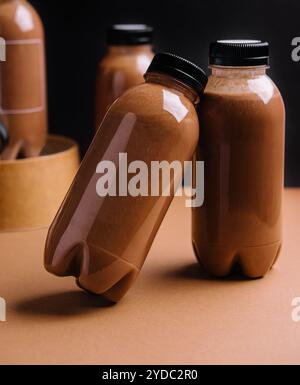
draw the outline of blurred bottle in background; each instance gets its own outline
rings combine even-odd
[[[112,103],[128,89],[143,82],[143,76],[151,62],[154,55],[152,50],[153,28],[143,24],[118,24],[109,28],[107,35],[107,41],[108,49],[106,54],[99,64],[96,83],[96,128],[97,130],[105,114]]]
[[[5,124],[9,134],[9,140],[1,155],[1,159],[14,159],[19,156],[24,157],[38,156],[46,141],[47,129],[46,88],[45,72],[44,37],[43,26],[39,16],[33,7],[25,0],[0,0],[0,36],[5,39],[6,47],[6,61],[0,63],[0,120]]]

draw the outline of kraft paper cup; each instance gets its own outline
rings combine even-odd
[[[15,231],[46,227],[50,225],[71,184],[79,165],[79,153],[77,144],[73,140],[58,136],[49,136],[45,147],[40,157],[9,161],[0,161],[0,231]]]

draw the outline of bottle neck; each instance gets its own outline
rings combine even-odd
[[[129,54],[152,53],[152,45],[150,44],[143,44],[139,45],[109,45],[108,48],[108,53],[116,55],[114,54],[120,55],[125,54]]]
[[[262,66],[240,67],[228,67],[222,66],[210,65],[210,67],[212,72],[212,76],[227,78],[253,78],[265,75],[268,68],[269,67],[264,65]]]
[[[173,89],[180,93],[181,93],[185,96],[195,104],[199,103],[200,98],[198,94],[193,88],[171,76],[164,74],[153,72],[148,72],[144,75],[146,83],[151,83],[160,84]]]

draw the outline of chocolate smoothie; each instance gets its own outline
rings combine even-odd
[[[202,70],[186,60],[170,54],[156,54],[145,76],[146,83],[130,89],[113,104],[106,115],[84,159],[72,186],[49,231],[45,251],[45,266],[48,271],[59,276],[73,275],[77,277],[78,285],[86,290],[103,296],[113,301],[117,301],[123,297],[136,278],[142,266],[164,216],[171,202],[174,192],[174,185],[170,195],[163,195],[161,191],[155,196],[144,190],[135,195],[130,195],[119,182],[120,176],[128,178],[128,187],[137,174],[143,169],[142,165],[132,170],[133,161],[143,161],[148,171],[153,161],[166,161],[170,163],[176,160],[181,164],[185,161],[190,160],[195,150],[199,133],[198,119],[195,106],[208,80]],[[111,163],[116,164],[121,153],[126,153],[128,166],[124,164],[124,157],[112,181],[117,181],[116,196],[98,196],[97,187],[101,173],[99,165],[106,161],[106,169]],[[176,171],[171,174],[170,184],[175,184],[181,176]]]
[[[96,114],[96,128],[97,130],[105,114],[112,103],[128,89],[144,82],[143,76],[150,64],[153,57],[152,42],[153,29],[149,26],[141,24],[121,24],[112,26],[108,31],[107,36],[107,44],[108,46],[107,53],[99,64],[96,82],[96,104],[95,108]]]
[[[285,116],[284,106],[280,93],[266,73],[268,62],[268,44],[254,41],[223,41],[211,45],[210,61],[212,72],[199,111],[200,123],[202,131],[196,158],[205,162],[205,198],[203,207],[193,209],[193,227],[192,234],[194,248],[199,261],[207,271],[217,276],[226,276],[237,265],[245,276],[254,278],[264,276],[277,259],[281,245],[281,220],[284,161],[284,138]]]
[[[29,157],[38,156],[45,143],[47,132],[46,95],[45,82],[44,41],[43,27],[39,16],[30,4],[24,0],[0,0],[0,36],[6,40],[6,62],[0,62],[0,115],[7,123],[7,129],[9,133],[9,141],[5,149],[0,156],[3,159],[13,159],[19,156]]]

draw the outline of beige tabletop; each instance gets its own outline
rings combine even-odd
[[[292,320],[292,299],[300,296],[300,189],[290,189],[285,191],[284,247],[277,265],[265,278],[257,280],[245,280],[237,279],[217,280],[206,277],[196,264],[190,241],[190,210],[185,208],[183,199],[178,197],[174,201],[165,219],[137,282],[124,299],[117,305],[107,306],[98,297],[88,295],[76,288],[73,278],[57,278],[48,274],[43,268],[43,252],[46,230],[38,230],[29,232],[0,234],[0,296],[7,302],[7,321],[0,323],[0,363],[17,364],[27,363],[72,364],[174,364],[231,363],[300,363],[300,323]]]

